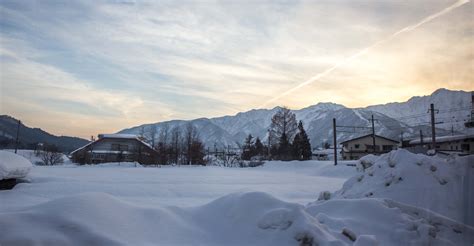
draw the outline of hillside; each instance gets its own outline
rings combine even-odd
[[[56,145],[62,152],[69,152],[80,147],[84,145],[89,142],[87,140],[75,137],[63,136],[56,136],[51,134],[41,129],[37,128],[33,128],[20,124],[19,144],[19,148],[23,148],[34,149],[37,143],[43,143],[52,145]],[[14,148],[17,129],[18,120],[12,117],[5,115],[0,115],[0,148]]]

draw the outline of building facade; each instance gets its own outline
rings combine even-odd
[[[158,159],[158,152],[149,145],[135,135],[127,134],[99,134],[98,140],[90,142],[90,143],[70,153],[70,157],[73,162],[81,164],[94,164],[110,162],[137,162],[141,164],[156,164]]]
[[[436,137],[436,152],[448,154],[452,153],[464,155],[470,154],[474,154],[474,134],[470,134],[466,135],[456,135]],[[431,148],[432,142],[431,137],[424,137],[426,138],[410,140],[408,150],[417,149],[427,150]]]
[[[341,152],[343,160],[356,160],[368,154],[373,154],[378,155],[389,152],[398,148],[399,141],[386,138],[375,134],[375,146],[374,148],[372,134],[369,134],[356,138],[345,141],[341,143],[343,147]]]

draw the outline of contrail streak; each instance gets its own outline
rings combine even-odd
[[[423,19],[417,23],[406,27],[396,32],[384,39],[380,40],[348,57],[340,62],[320,73],[299,84],[283,93],[267,101],[257,108],[262,108],[271,103],[309,84],[313,83],[329,74],[340,67],[345,65],[374,48],[393,39],[402,33],[411,31],[426,23],[447,13],[471,1],[469,0],[460,0],[452,5],[442,10]]]

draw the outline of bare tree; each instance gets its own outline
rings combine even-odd
[[[141,126],[139,129],[138,137],[143,138],[145,137],[145,130],[144,126]]]
[[[290,142],[295,135],[298,128],[295,114],[289,109],[284,107],[277,111],[272,118],[272,120],[269,131],[269,137],[273,140],[271,148],[275,148],[275,143],[277,143],[278,154],[281,159],[287,159],[290,155]]]
[[[170,160],[170,147],[168,146],[168,142],[169,128],[167,124],[165,124],[160,127],[160,131],[158,139],[158,143],[156,147],[157,151],[158,151],[159,161],[162,164],[168,164]]]
[[[181,130],[179,126],[175,126],[171,131],[171,135],[170,150],[172,157],[173,160],[175,164],[178,164],[179,158],[180,149],[181,135]]]
[[[193,123],[188,123],[186,126],[183,142],[183,146],[185,150],[185,156],[186,162],[188,165],[192,164],[192,146],[195,141],[198,140],[198,134],[197,129],[191,124]]]
[[[157,147],[156,146],[157,129],[156,125],[150,125],[146,133],[146,137],[147,139],[150,143],[153,148]]]
[[[159,134],[158,138],[158,142],[162,142],[162,143],[166,144],[168,143],[169,133],[169,126],[168,124],[165,124],[161,125]]]
[[[44,165],[57,165],[63,163],[63,157],[62,153],[60,153],[57,147],[53,145],[49,146],[46,146],[40,153],[40,157]]]

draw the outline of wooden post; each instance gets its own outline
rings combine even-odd
[[[16,135],[15,148],[15,152],[14,152],[16,155],[18,147],[19,143],[19,138],[20,128],[21,122],[19,119],[18,122]]]
[[[336,120],[337,119],[333,118],[333,137],[334,153],[334,165],[337,165],[337,140],[336,135],[337,137],[336,132]]]
[[[405,147],[403,145],[403,132],[402,130],[400,134],[400,138],[401,148]]]
[[[420,129],[419,133],[420,137],[420,145],[423,146],[424,142],[423,137],[423,133],[421,129]]]
[[[373,150],[374,155],[376,151],[375,140],[375,134],[374,121],[374,117],[372,114],[371,118],[372,124],[372,134]]]
[[[431,119],[432,137],[432,148],[436,153],[436,141],[435,124],[435,118],[434,114],[435,112],[434,105],[432,102],[430,105]]]

